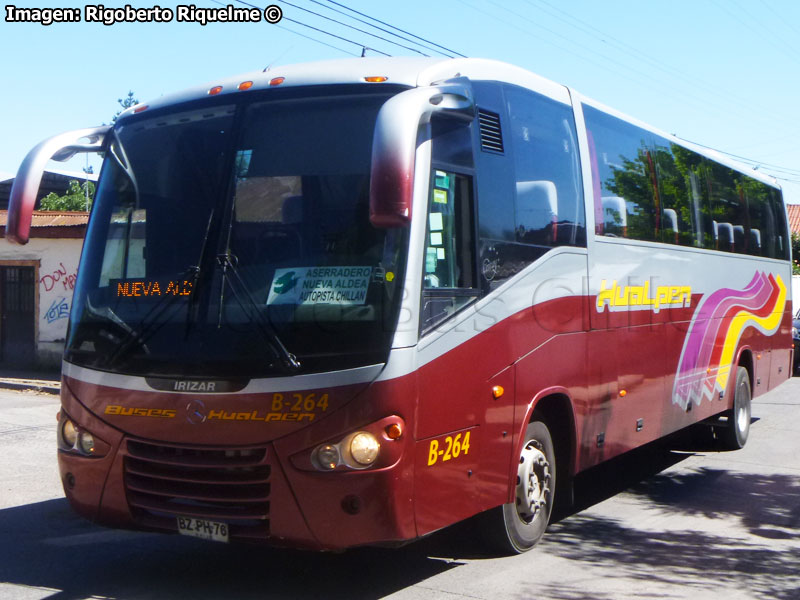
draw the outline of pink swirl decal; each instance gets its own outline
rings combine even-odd
[[[746,329],[754,327],[766,335],[772,335],[777,331],[786,301],[786,289],[780,277],[758,271],[743,291],[724,288],[711,294],[701,302],[695,313],[683,347],[672,395],[672,402],[686,409],[690,403],[698,404],[704,399],[710,400],[725,391],[740,338]]]

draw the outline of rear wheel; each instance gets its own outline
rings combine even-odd
[[[748,372],[746,368],[739,366],[736,372],[733,409],[726,413],[728,423],[721,433],[721,441],[727,449],[735,450],[743,448],[748,438],[751,419],[751,387]]]
[[[534,421],[527,427],[518,462],[515,501],[487,512],[487,533],[492,543],[506,553],[522,553],[533,547],[542,537],[548,525],[552,512],[556,480],[556,463],[553,442],[548,428],[544,422]]]

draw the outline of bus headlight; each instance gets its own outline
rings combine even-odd
[[[327,470],[333,470],[340,464],[340,455],[338,447],[336,445],[326,444],[318,447],[315,453],[315,457],[318,467]]]
[[[374,463],[378,456],[380,448],[380,444],[376,438],[370,433],[361,431],[357,433],[350,438],[349,449],[349,454],[355,462],[362,466],[368,466]]]
[[[289,459],[294,467],[302,471],[346,472],[351,471],[384,470],[397,464],[408,448],[405,423],[398,415],[391,415],[371,423],[362,425],[357,429],[309,447],[292,455]]]
[[[82,432],[79,436],[79,446],[81,451],[85,454],[89,455],[93,455],[96,451],[95,443],[94,438],[90,433],[86,432]]]
[[[334,444],[324,444],[317,447],[314,451],[312,457],[312,462],[317,469],[325,471],[331,471],[341,467],[345,467],[358,470],[368,468],[376,462],[380,451],[380,442],[373,434],[365,431],[359,431]]]
[[[74,423],[69,419],[64,419],[60,427],[59,446],[65,449],[70,449],[74,448],[78,440],[78,431]]]
[[[62,410],[60,416],[60,421],[58,427],[58,434],[57,438],[59,450],[80,455],[97,457],[106,455],[110,449],[109,445],[90,432],[80,427],[68,416]]]

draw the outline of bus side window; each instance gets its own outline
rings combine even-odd
[[[423,271],[423,305],[421,327],[423,333],[475,300],[479,295],[475,274],[473,206],[472,181],[470,177],[449,171],[433,168],[429,203]]]
[[[516,249],[517,262],[528,264],[553,247],[565,245],[585,246],[585,213],[574,120],[571,108],[537,93],[507,84],[504,88],[508,109],[515,173],[514,230],[516,243],[527,247]]]
[[[653,151],[654,143],[653,135],[647,131],[585,104],[584,114],[596,161],[596,167],[594,187],[601,197],[594,199],[598,216],[602,214],[604,218],[602,225],[597,228],[597,234],[602,235],[649,241],[661,241],[661,205],[656,184],[656,163]],[[620,211],[623,204],[625,208],[624,214]]]
[[[694,197],[695,187],[699,194],[699,182],[693,187],[691,180],[692,157],[691,152],[660,137],[656,137],[654,150],[661,209],[661,242],[685,246],[693,246],[698,245],[700,223],[698,210],[695,209]]]

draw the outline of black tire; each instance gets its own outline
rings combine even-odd
[[[739,366],[736,371],[733,408],[726,412],[727,420],[727,426],[721,431],[720,439],[725,449],[736,450],[743,448],[747,441],[749,433],[751,418],[751,385],[747,369]]]
[[[493,509],[485,515],[484,530],[489,542],[498,550],[505,554],[517,554],[527,551],[537,544],[544,534],[552,514],[556,485],[556,456],[551,435],[546,424],[540,421],[534,421],[528,425],[519,458],[515,501]]]

